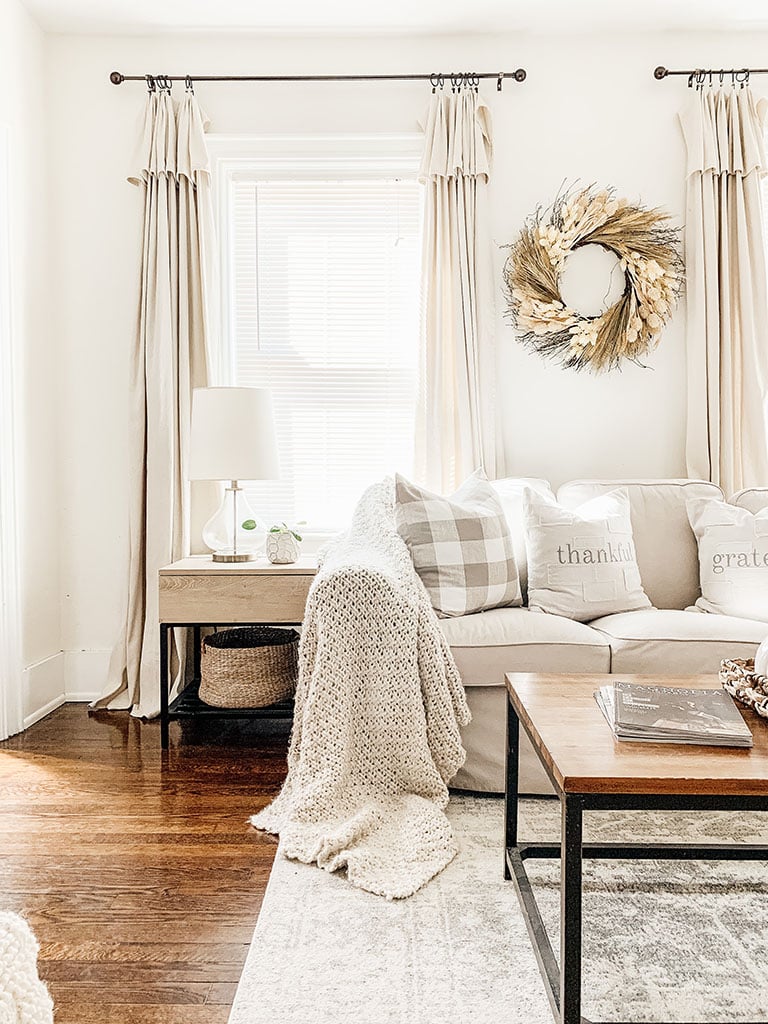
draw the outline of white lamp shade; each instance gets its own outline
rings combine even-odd
[[[279,474],[271,394],[268,389],[243,387],[195,388],[192,403],[190,469],[189,476],[190,480],[249,480],[276,479]]]

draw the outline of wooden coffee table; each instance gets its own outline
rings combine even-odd
[[[674,860],[719,859],[768,860],[766,845],[583,843],[582,820],[584,810],[768,810],[768,723],[746,708],[741,710],[753,733],[754,747],[745,749],[616,741],[593,696],[596,688],[619,679],[632,682],[708,689],[718,685],[714,676],[668,677],[516,673],[505,676],[508,699],[504,877],[513,880],[555,1018],[563,1024],[588,1024],[581,1015],[582,935],[582,863],[584,858]],[[518,839],[518,759],[521,722],[561,801],[561,843],[527,843]],[[555,958],[524,865],[528,858],[561,858],[560,967]]]

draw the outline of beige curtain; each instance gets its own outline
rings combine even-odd
[[[492,148],[490,112],[475,90],[465,89],[457,92],[433,94],[425,127],[425,148],[419,175],[424,185],[424,242],[422,272],[422,340],[421,395],[416,454],[417,474],[426,485],[443,492],[450,491],[481,465],[491,479],[502,474],[496,428],[493,275],[489,234],[488,189]]]
[[[187,481],[188,437],[192,388],[206,385],[215,253],[212,201],[204,116],[190,91],[177,105],[166,90],[149,94],[132,176],[128,179],[142,191],[143,229],[139,276],[139,296],[130,380],[130,467],[129,560],[124,626],[112,654],[107,688],[94,706],[131,707],[136,716],[152,717],[159,712],[159,645],[157,601],[157,568],[190,553],[190,487]],[[183,661],[180,650],[176,651],[177,665]]]
[[[688,405],[687,440],[688,476],[713,480],[729,495],[744,487],[768,485],[768,301],[761,182],[765,169],[763,130],[766,102],[756,100],[749,88],[700,89],[680,118],[687,147],[686,233]]]

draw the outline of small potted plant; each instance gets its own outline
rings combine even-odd
[[[297,561],[299,554],[299,547],[302,537],[292,528],[283,522],[272,526],[267,535],[265,547],[268,560],[275,564],[288,564]]]

